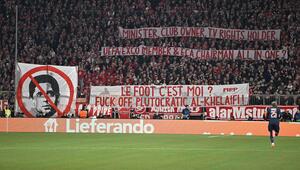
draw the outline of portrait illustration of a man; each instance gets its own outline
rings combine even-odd
[[[49,102],[38,87],[35,85],[33,81],[32,80],[29,84],[29,96],[33,104],[32,113],[35,117],[49,117],[53,116],[56,112],[56,110],[51,106]],[[34,78],[39,85],[44,91],[54,104],[57,106],[59,102],[60,92],[59,85],[56,79],[51,76],[51,75],[46,74],[44,75],[39,75],[35,77]]]

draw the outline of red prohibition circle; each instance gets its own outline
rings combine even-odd
[[[40,71],[46,70],[51,71],[58,74],[59,75],[66,81],[68,86],[69,86],[70,91],[70,95],[69,100],[65,109],[62,113],[62,114],[67,113],[70,111],[74,95],[74,87],[72,82],[70,78],[62,71],[52,66],[39,66],[41,67],[36,67],[30,70],[23,75],[19,81],[19,83],[17,89],[17,101],[20,108],[23,113],[28,117],[33,117],[33,116],[27,109],[24,105],[23,99],[22,96],[22,90],[25,80],[31,76],[33,74]],[[62,115],[58,113],[58,117],[61,117]]]

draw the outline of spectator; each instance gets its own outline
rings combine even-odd
[[[86,105],[83,105],[83,107],[79,113],[79,118],[88,118],[88,112],[86,108]]]
[[[182,111],[182,119],[184,119],[188,120],[190,118],[190,114],[191,112],[188,105],[185,105],[185,107]]]
[[[112,111],[112,118],[115,119],[119,119],[120,117],[119,113],[118,108],[113,108]]]
[[[5,112],[4,107],[1,111],[0,109],[0,118],[3,117],[5,117]]]
[[[202,107],[201,110],[200,116],[200,120],[205,120],[207,115],[206,108],[207,107]]]
[[[134,108],[131,108],[130,111],[130,119],[138,119],[139,117],[138,113],[137,115]]]
[[[206,114],[208,113],[204,112],[202,113],[200,113],[200,120],[205,120],[206,118]]]
[[[298,110],[294,116],[294,122],[300,122],[300,111]]]
[[[11,117],[11,111],[9,107],[10,106],[5,106],[4,112],[5,114],[6,119],[7,118]]]
[[[230,115],[230,120],[235,120],[234,114],[232,112]],[[246,117],[248,116],[247,114]]]
[[[163,115],[162,114],[158,114],[158,112],[155,112],[153,116],[153,119],[162,119]]]
[[[246,115],[246,120],[251,121],[253,121],[253,117],[251,115],[247,114]]]
[[[291,115],[290,111],[285,111],[284,113],[283,111],[282,120],[282,121],[287,122],[291,122],[293,118],[292,113]]]

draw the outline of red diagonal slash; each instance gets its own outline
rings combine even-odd
[[[47,101],[50,105],[51,107],[55,109],[56,112],[60,115],[62,115],[62,113],[53,102],[48,95],[35,79],[31,76],[33,75],[29,75],[29,76],[32,81],[41,92],[43,94]]]
[[[68,86],[70,90],[70,95],[65,109],[63,112],[57,109],[56,105],[52,102],[51,104],[51,99],[48,98],[47,100],[52,108],[58,112],[56,113],[61,113],[57,115],[59,116],[57,117],[62,116],[63,113],[67,113],[70,111],[71,107],[74,97],[74,86],[69,76],[67,75],[61,70],[55,67],[46,65],[48,66],[40,66],[33,68],[25,73],[20,79],[17,87],[16,96],[18,105],[21,110],[25,115],[29,117],[33,117],[32,113],[28,111],[26,107],[25,108],[24,103],[22,95],[22,90],[24,83],[27,78],[31,79],[32,82],[36,82],[34,84],[38,87],[39,87],[37,82],[31,77],[29,77],[35,73],[45,70],[47,70],[55,73],[62,77],[67,83]],[[45,97],[46,99],[47,95],[44,94],[46,93],[41,93],[46,96]],[[42,90],[41,90],[41,92],[46,92]]]

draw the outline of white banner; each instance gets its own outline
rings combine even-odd
[[[214,38],[218,39],[239,40],[244,40],[255,41],[259,40],[268,41],[280,40],[280,29],[268,30],[255,30],[233,29],[229,29],[209,27],[152,27],[133,29],[125,29],[119,26],[119,37],[126,39],[135,39],[152,38],[175,37],[197,37]]]
[[[254,60],[271,60],[279,58],[287,58],[288,56],[287,50],[207,50],[193,49],[177,47],[158,47],[142,46],[137,47],[102,47],[101,56],[154,56],[152,55],[159,56],[174,56],[187,57],[204,60],[230,59],[240,59],[245,60],[249,59]]]
[[[127,107],[125,108],[134,107],[155,107],[159,108],[164,107],[181,107],[187,105],[192,107],[201,106],[230,105],[248,105],[249,89],[249,84],[233,84],[231,85],[162,85],[158,86],[154,85],[142,85],[120,86],[91,86],[90,100],[90,104],[94,104],[101,107]]]
[[[17,68],[17,76],[18,84],[16,90],[16,112],[20,112],[24,113],[28,117],[60,117],[70,112],[75,112],[76,93],[77,94],[78,71],[77,67],[62,66],[46,65],[38,65],[32,64],[18,63]]]

